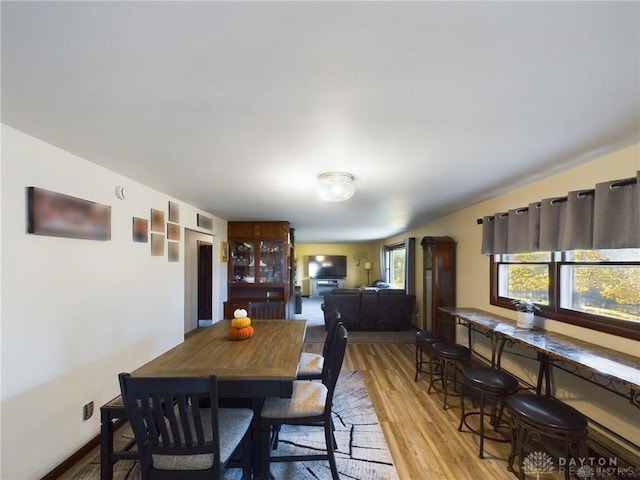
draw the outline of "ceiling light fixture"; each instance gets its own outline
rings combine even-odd
[[[335,202],[340,202],[348,200],[355,194],[355,186],[353,182],[354,178],[351,174],[339,172],[328,172],[319,175],[316,190],[317,195],[324,201]]]

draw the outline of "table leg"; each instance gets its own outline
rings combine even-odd
[[[551,383],[550,378],[549,359],[547,355],[539,354],[539,358],[540,360],[538,377],[536,389],[536,393],[541,395],[542,389],[542,383],[544,379],[545,385],[545,395],[551,395]]]
[[[269,474],[262,471],[262,451],[263,447],[262,436],[261,413],[264,402],[264,398],[252,398],[252,409],[254,413],[251,429],[251,455],[252,477],[253,480],[269,480]]]
[[[113,476],[113,465],[111,461],[111,455],[113,451],[113,425],[110,414],[103,409],[101,412],[101,424],[100,433],[101,437],[100,446],[100,476],[101,480],[112,480]]]

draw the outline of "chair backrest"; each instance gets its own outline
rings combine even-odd
[[[284,306],[283,302],[273,301],[267,302],[250,302],[248,316],[252,319],[284,319]]]
[[[127,373],[120,373],[119,378],[124,406],[141,455],[140,459],[143,478],[148,478],[151,468],[165,470],[177,470],[174,478],[180,478],[177,471],[204,470],[211,472],[211,478],[220,478],[220,448],[218,432],[219,428],[217,392],[217,377],[161,378],[132,377]],[[176,456],[185,461],[176,460]]]
[[[322,381],[327,388],[327,393],[326,408],[331,408],[333,396],[337,380],[341,370],[345,354],[348,335],[347,330],[342,323],[338,323],[333,344],[328,350],[327,356],[325,357],[323,366]]]
[[[338,310],[334,310],[332,314],[328,317],[329,319],[327,325],[327,332],[324,343],[323,347],[322,356],[325,357],[328,355],[328,351],[333,345],[338,329],[339,325],[343,325],[340,321],[341,315]]]

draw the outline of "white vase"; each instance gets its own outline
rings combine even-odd
[[[516,314],[517,315],[516,320],[517,326],[521,328],[529,329],[533,328],[534,324],[534,312],[527,312],[517,311]]]

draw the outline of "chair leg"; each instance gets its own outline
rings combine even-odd
[[[251,448],[250,437],[252,431],[248,430],[243,440],[242,453],[242,465],[243,473],[242,480],[251,480]]]
[[[261,464],[262,474],[261,478],[266,480],[270,478],[271,474],[270,469],[270,453],[272,448],[272,426],[269,422],[265,420],[262,421],[261,438]],[[273,427],[279,427],[275,425]]]
[[[335,439],[333,435],[332,420],[324,423],[325,438],[327,450],[328,458],[332,475],[332,480],[339,480],[340,478],[338,471],[334,453],[334,445]]]

